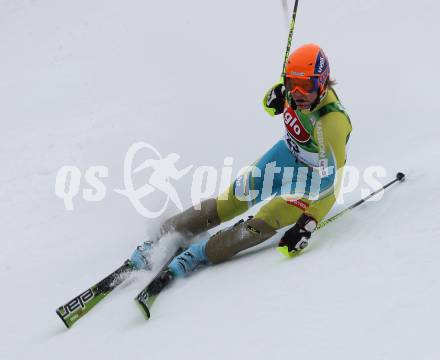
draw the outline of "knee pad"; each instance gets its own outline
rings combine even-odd
[[[175,231],[180,233],[185,236],[195,236],[220,224],[220,221],[217,210],[217,199],[208,199],[200,203],[200,210],[196,210],[193,206],[181,213],[174,216],[167,220],[161,227],[160,232],[162,236],[169,232]]]
[[[241,251],[259,244],[276,234],[275,230],[263,220],[259,219],[251,218],[245,221],[242,220],[233,226],[217,233],[210,238],[207,243],[205,248],[205,252],[208,260],[213,263],[216,263],[224,261]]]

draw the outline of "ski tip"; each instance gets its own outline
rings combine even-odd
[[[63,322],[64,324],[67,328],[68,329],[72,326],[68,324],[65,319],[61,313],[59,309],[58,310],[57,308],[56,313],[60,318]]]
[[[288,247],[286,246],[278,246],[277,249],[278,252],[285,256],[289,258],[292,258],[296,256],[297,254],[298,253],[294,251],[290,252],[288,251]]]
[[[147,320],[150,319],[150,312],[147,306],[143,302],[136,298],[134,299],[139,308],[143,314],[145,319]]]
[[[401,172],[399,172],[396,174],[396,178],[398,181],[402,181],[401,182],[405,180],[405,174]]]

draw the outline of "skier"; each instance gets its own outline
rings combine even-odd
[[[167,220],[161,228],[162,235],[172,231],[178,232],[187,238],[191,238],[208,230],[245,212],[253,205],[273,196],[255,215],[190,246],[174,258],[160,277],[157,286],[162,287],[175,277],[185,276],[201,265],[222,262],[241,251],[259,244],[275,235],[279,229],[294,224],[280,239],[279,248],[287,255],[296,254],[307,246],[312,233],[330,210],[335,202],[341,182],[341,172],[346,161],[346,147],[351,131],[351,123],[333,88],[335,84],[330,78],[330,67],[326,55],[318,45],[306,44],[293,51],[287,60],[284,77],[265,94],[263,101],[264,108],[270,116],[283,115],[286,134],[278,141],[243,174],[233,181],[228,190],[217,198],[202,201],[198,210],[191,208]],[[148,269],[151,244],[147,242],[137,248],[131,258],[137,269]],[[265,179],[272,176],[269,192]]]

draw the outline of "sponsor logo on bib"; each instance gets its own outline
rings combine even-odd
[[[304,127],[301,123],[297,115],[294,110],[289,107],[285,111],[283,115],[284,117],[284,122],[287,130],[290,135],[297,141],[301,143],[306,143],[311,137]]]

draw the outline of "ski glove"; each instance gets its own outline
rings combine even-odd
[[[317,223],[315,219],[310,216],[303,214],[298,220],[295,225],[286,232],[281,239],[278,246],[281,248],[287,247],[288,253],[301,251],[308,246],[308,241],[311,237],[311,233],[316,229]]]
[[[281,114],[284,110],[285,100],[285,89],[284,85],[280,83],[271,88],[266,94],[264,101],[264,106],[266,111],[272,116]]]

